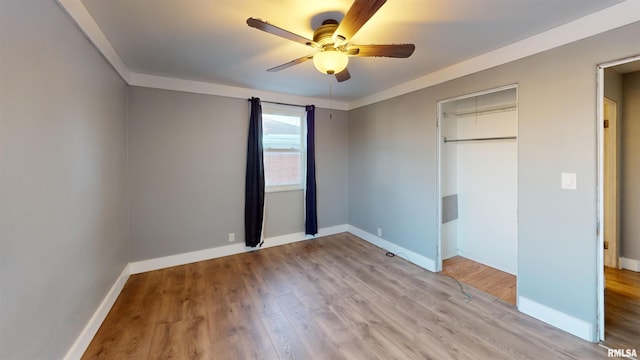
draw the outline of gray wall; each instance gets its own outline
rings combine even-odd
[[[623,78],[622,133],[622,200],[621,223],[622,227],[620,255],[625,258],[640,260],[640,225],[638,221],[640,214],[640,168],[639,156],[640,152],[640,71],[624,74]]]
[[[238,243],[243,241],[243,191],[248,107],[247,100],[131,87],[127,98],[128,88],[53,1],[1,0],[0,5],[0,303],[0,359],[60,358],[66,353],[127,262],[226,245],[228,232],[235,232]],[[595,324],[596,221],[595,64],[636,54],[640,23],[433,87],[348,112],[317,109],[317,129],[319,226],[324,227],[349,223],[371,233],[382,227],[384,238],[435,260],[436,246],[436,160],[435,117],[437,100],[512,83],[519,83],[519,295]],[[265,230],[267,238],[302,231],[302,192],[268,194]],[[559,173],[565,171],[578,173],[578,191],[560,191]],[[625,123],[626,144],[638,143],[635,129]],[[639,258],[638,249],[623,244],[624,256]]]
[[[416,92],[353,110],[349,114],[349,224],[373,234],[377,234],[377,228],[381,228],[385,239],[435,260],[436,212],[436,173],[435,102],[430,100],[437,98],[432,88]]]
[[[622,74],[618,73],[615,69],[610,67],[604,70],[604,96],[614,101],[619,105],[622,104],[623,96],[623,78]]]
[[[235,232],[236,242],[244,242],[244,183],[249,104],[247,100],[180,92],[132,87],[129,99],[129,171],[131,260],[134,261],[228,245],[228,233]],[[318,109],[316,116],[317,168],[319,227],[347,224],[347,114],[343,111],[334,111],[333,119],[329,119],[328,110]],[[268,193],[266,200],[265,231],[266,238],[304,231],[302,191]]]
[[[1,0],[0,5],[0,314],[0,359],[56,359],[64,356],[128,262],[126,196],[126,85],[53,1]]]
[[[596,324],[596,155],[596,64],[637,54],[637,36],[640,31],[640,22],[629,26],[439,85],[350,111],[349,142],[349,223],[373,234],[382,226],[384,238],[432,259],[436,258],[436,104],[439,100],[513,83],[519,84],[519,172],[518,176],[519,260],[518,279],[519,295],[593,324]],[[574,191],[560,190],[560,172],[576,172],[578,189]]]

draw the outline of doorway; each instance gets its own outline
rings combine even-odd
[[[436,266],[437,270],[473,287],[491,294],[516,306],[517,268],[517,85],[503,87],[443,100],[438,102],[438,182],[439,208],[439,232]]]
[[[640,213],[640,190],[636,184],[640,181],[639,150],[634,140],[640,133],[640,56],[599,65],[597,69],[598,91],[597,129],[598,141],[598,278],[598,336],[605,346],[615,349],[635,349],[640,342],[640,334],[636,326],[640,321],[640,226],[635,219]]]

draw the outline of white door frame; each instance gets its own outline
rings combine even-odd
[[[598,339],[603,342],[605,331],[605,323],[604,290],[605,286],[604,279],[604,230],[603,232],[604,223],[604,129],[602,125],[604,120],[604,70],[607,68],[635,61],[640,61],[640,55],[632,57],[601,64],[597,66],[597,101],[596,114],[597,152],[597,183],[596,187],[597,199],[597,235],[598,239],[597,244],[597,321]]]
[[[436,151],[437,161],[437,193],[436,197],[437,201],[437,246],[435,266],[436,272],[442,272],[442,257],[442,189],[442,147],[443,143],[442,128],[442,123],[443,119],[442,114],[442,108],[444,104],[459,100],[483,95],[510,89],[516,89],[516,105],[518,102],[518,84],[511,84],[503,86],[484,90],[438,101],[436,107],[437,111],[436,120],[436,141],[437,147]],[[516,114],[516,128],[518,125],[517,112]]]

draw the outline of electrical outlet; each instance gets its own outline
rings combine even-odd
[[[377,235],[378,237],[382,237],[382,230],[381,228],[377,228]]]
[[[229,233],[228,237],[228,241],[230,242],[234,242],[235,240],[235,233]]]

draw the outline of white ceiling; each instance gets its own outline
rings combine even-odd
[[[115,51],[111,59],[112,63],[120,61],[132,74],[147,74],[227,86],[316,98],[328,98],[331,90],[334,101],[353,102],[442,70],[464,61],[531,37],[619,3],[624,0],[389,0],[353,38],[352,43],[358,44],[415,43],[415,52],[409,59],[352,58],[348,66],[353,79],[338,84],[333,77],[319,73],[310,61],[275,73],[265,72],[269,68],[312,53],[313,49],[246,26],[247,17],[256,17],[306,37],[312,37],[314,27],[326,18],[346,13],[353,0],[269,0],[58,0],[100,48],[110,45]],[[92,31],[86,24],[94,21],[96,25]]]

